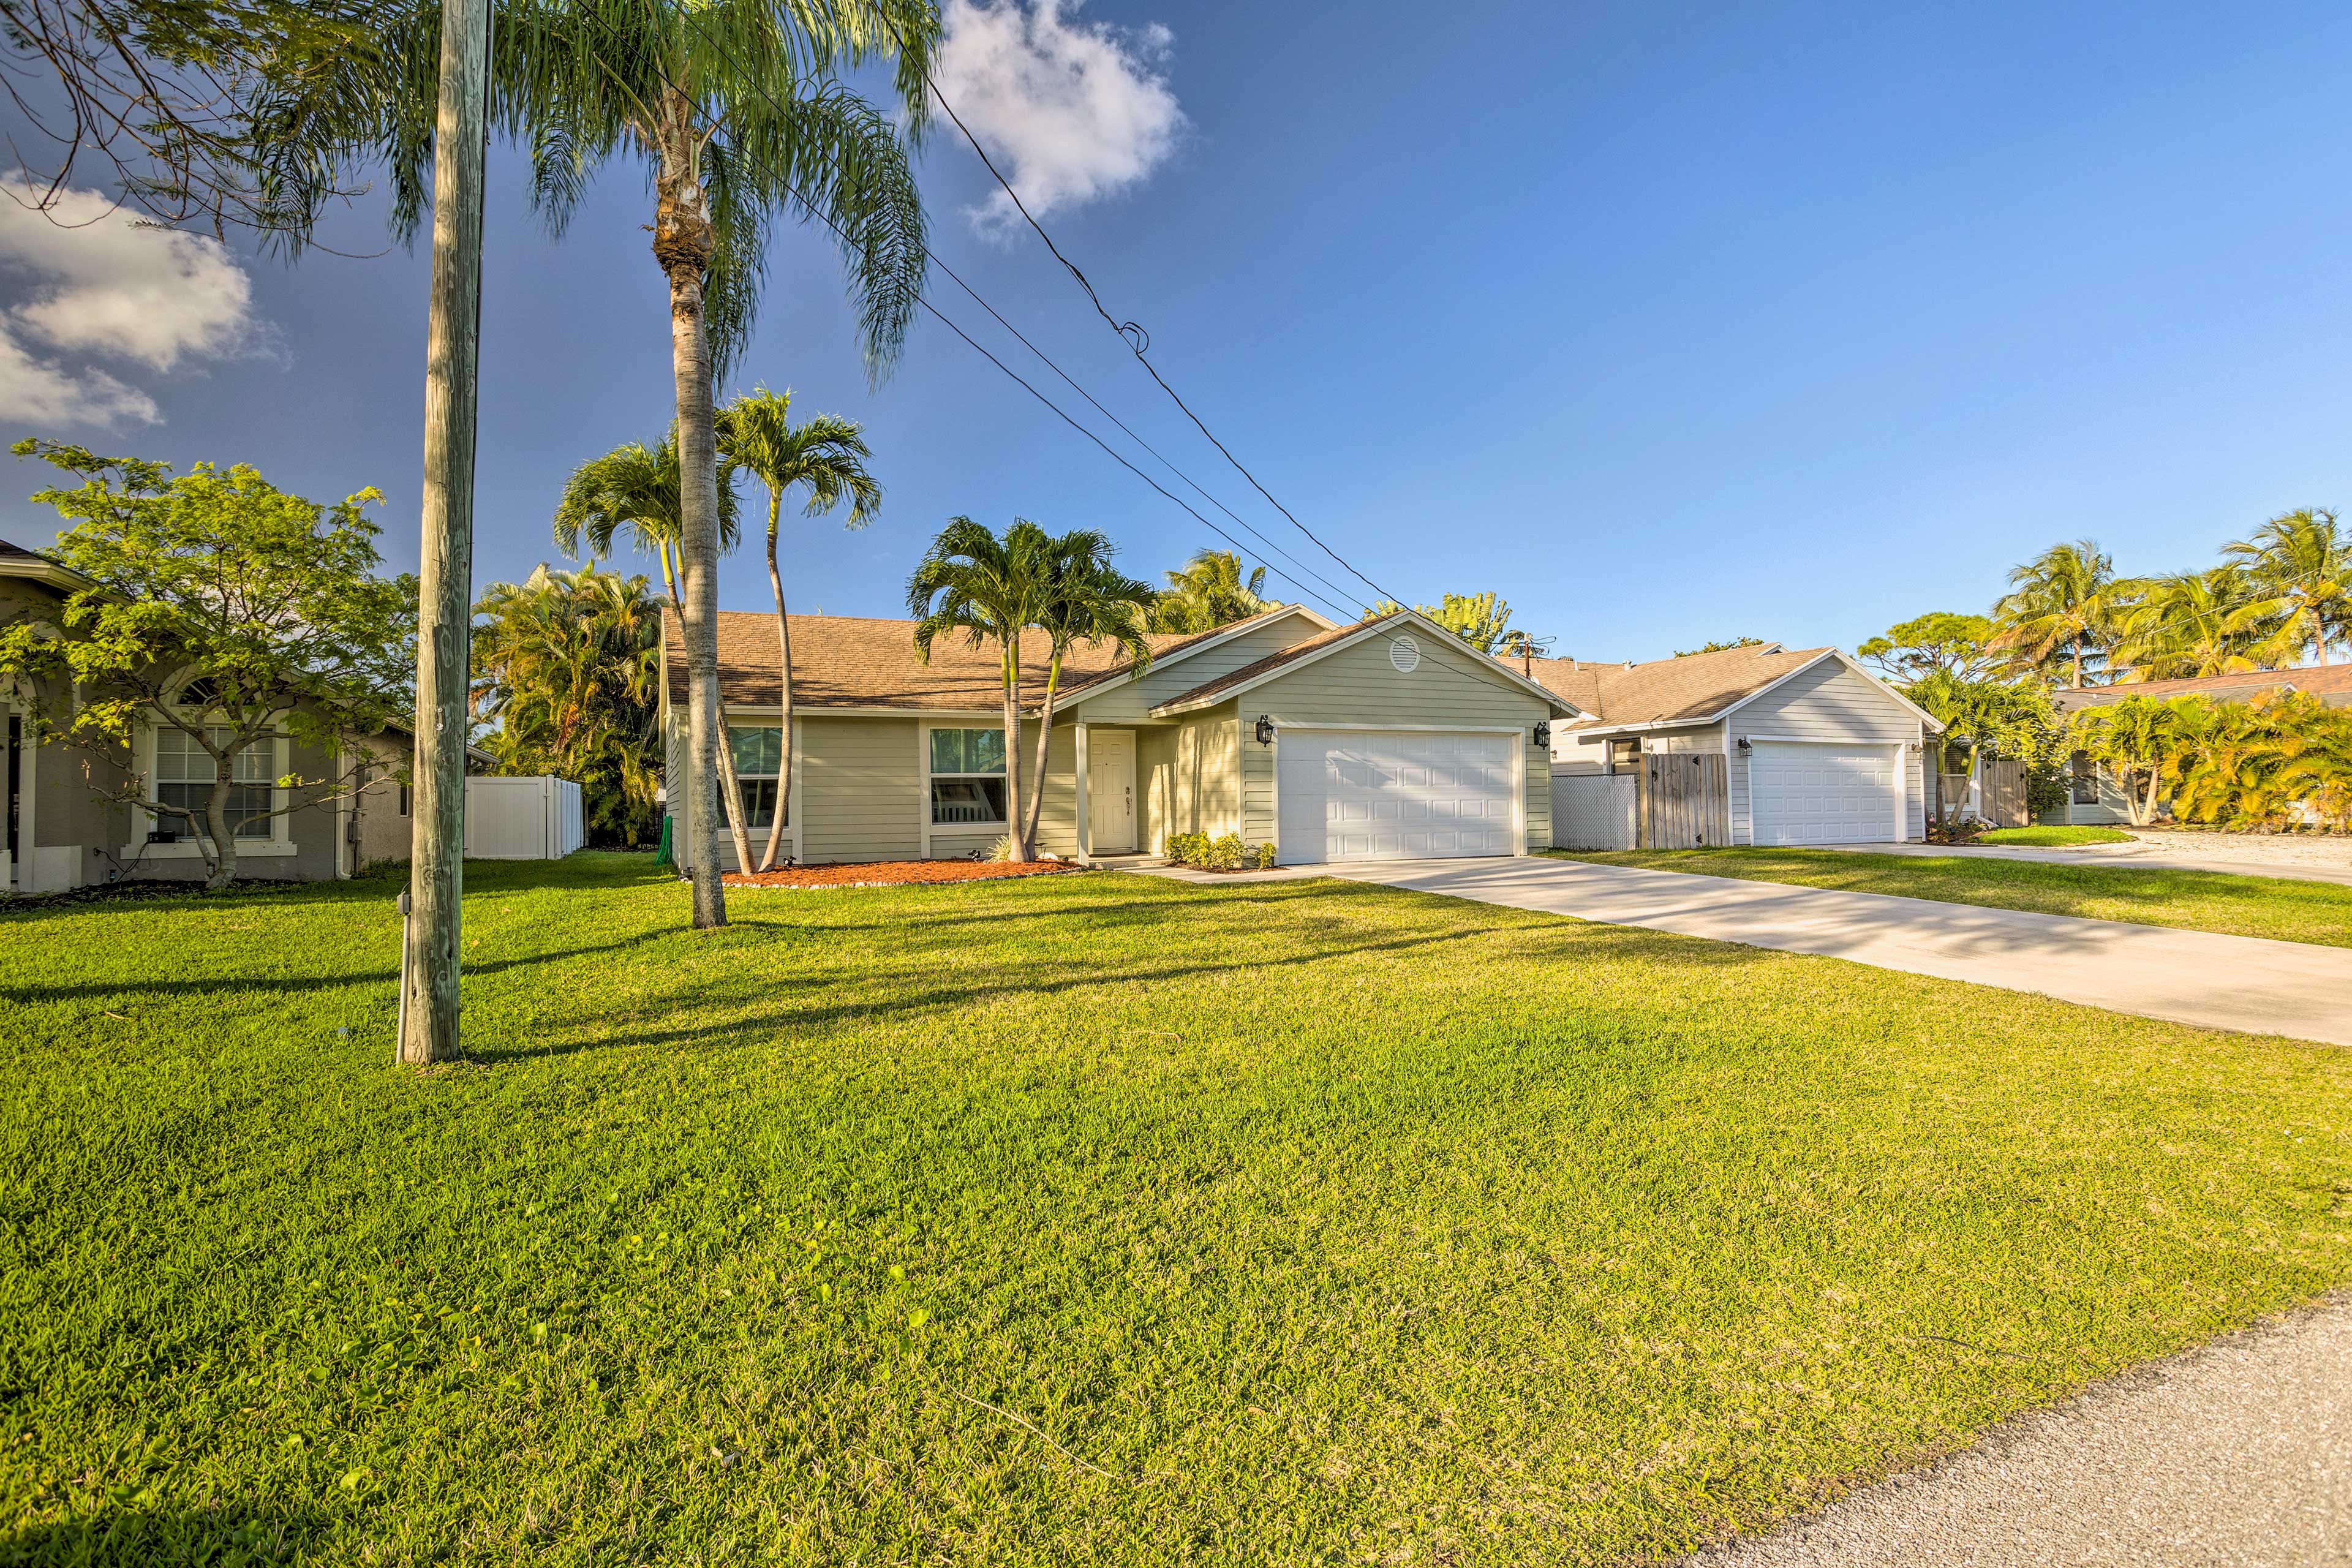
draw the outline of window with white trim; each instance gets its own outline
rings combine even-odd
[[[778,784],[783,749],[783,732],[780,727],[730,727],[734,765],[747,828],[767,828],[774,822],[780,801]],[[789,802],[783,802],[784,826],[789,827]]]
[[[996,826],[1006,823],[1004,736],[1001,729],[933,729],[929,733],[929,802],[931,824],[941,826]]]
[[[196,813],[194,822],[174,813],[158,814],[157,827],[163,831],[204,836],[211,792],[219,775],[215,759],[193,735],[173,726],[155,731],[154,798],[162,805]],[[246,746],[232,757],[232,784],[226,807],[233,836],[239,840],[270,840],[275,835],[274,740],[265,737]],[[234,732],[219,726],[207,729],[207,738],[215,747],[226,747]]]

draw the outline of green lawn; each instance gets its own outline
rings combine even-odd
[[[396,920],[391,883],[0,912],[0,1563],[1591,1563],[1670,1553],[1958,1444],[2008,1414],[2352,1279],[2352,1054],[2193,1029],[1863,967],[1327,881],[1201,888],[1110,874],[897,891],[741,894],[727,932],[685,933],[686,895],[638,858],[581,857],[560,868],[469,868],[467,1062],[419,1074],[389,1066]]]
[[[2352,886],[2282,879],[2090,864],[2077,865],[1964,856],[1920,857],[1740,847],[1716,849],[1609,852],[1545,851],[1556,858],[1747,879],[1843,889],[2330,945],[2352,946]]]
[[[2033,826],[1990,830],[1978,836],[1974,842],[1990,845],[2064,847],[2073,846],[2130,842],[2133,836],[2115,827],[2082,825],[2078,826]]]

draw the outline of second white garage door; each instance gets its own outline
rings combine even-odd
[[[1753,842],[1758,846],[1886,842],[1901,837],[1898,825],[1902,797],[1897,748],[1892,745],[1860,746],[1756,741],[1749,765]]]
[[[1518,852],[1516,792],[1518,733],[1429,732],[1283,729],[1280,732],[1277,752],[1277,854],[1283,864],[1316,864],[1332,861],[1505,855]]]

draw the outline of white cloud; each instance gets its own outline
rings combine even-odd
[[[1157,22],[1133,32],[1073,19],[1081,0],[949,0],[935,77],[941,90],[1033,213],[1038,216],[1121,191],[1143,180],[1171,153],[1186,121],[1173,92],[1157,69],[1172,47],[1173,34]],[[1001,233],[1020,220],[1010,198],[1000,189],[968,215],[983,233]]]
[[[96,191],[68,190],[47,214],[31,209],[29,190],[20,185],[0,193],[0,266],[15,300],[0,310],[0,417],[103,426],[131,420],[157,423],[161,416],[152,397],[85,362],[94,356],[130,362],[158,372],[171,372],[184,361],[268,352],[268,336],[252,312],[251,279],[221,244],[200,236],[144,226]]]

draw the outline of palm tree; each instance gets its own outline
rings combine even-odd
[[[503,5],[496,27],[491,79],[493,121],[532,147],[535,203],[561,232],[600,167],[617,159],[643,163],[652,176],[652,256],[667,278],[680,473],[678,595],[689,689],[688,816],[696,927],[720,926],[726,921],[709,771],[714,753],[725,761],[716,668],[719,493],[712,389],[747,342],[763,279],[767,235],[780,216],[814,218],[839,237],[870,373],[880,376],[895,359],[919,303],[928,258],[923,214],[908,150],[929,119],[929,69],[941,33],[936,0],[575,0],[572,5]],[[393,167],[394,219],[412,229],[422,213],[432,130],[430,105],[414,93],[383,134]],[[393,49],[402,58],[422,62],[437,45],[437,8],[418,7]],[[894,118],[842,84],[844,77],[891,58]]]
[[[1252,569],[1244,579],[1238,552],[1204,548],[1195,553],[1182,569],[1164,574],[1169,587],[1154,599],[1149,616],[1149,629],[1156,632],[1198,634],[1263,613],[1269,605],[1262,595],[1267,569],[1262,565]]]
[[[790,795],[793,722],[792,664],[789,621],[778,560],[781,507],[785,493],[797,486],[806,487],[809,498],[803,514],[815,518],[849,500],[848,529],[863,528],[873,519],[882,492],[863,464],[871,455],[856,423],[821,414],[796,426],[790,422],[790,393],[775,394],[763,386],[738,397],[717,412],[716,433],[721,462],[755,477],[768,489],[767,565],[775,604],[779,641],[781,753],[777,765],[776,803],[759,868],[772,869],[779,849]]]
[[[2145,826],[2153,820],[2175,758],[2185,743],[2184,711],[2180,700],[2167,701],[2134,697],[2088,709],[2076,715],[2069,728],[2081,749],[2105,766],[2120,782],[2132,825]]]
[[[2201,572],[2181,573],[2136,583],[2126,601],[2119,595],[2111,668],[2126,670],[2126,679],[2150,680],[2236,673],[2258,668],[2249,653],[2251,623],[2261,611],[2250,577],[2239,567],[2226,565]]]
[[[567,554],[578,559],[583,543],[592,561],[610,553],[615,541],[625,531],[636,550],[657,555],[672,613],[688,625],[680,595],[684,523],[679,444],[674,430],[655,448],[630,442],[578,467],[567,481],[553,518],[553,540]],[[717,747],[718,794],[740,868],[751,867],[749,838],[733,765],[732,744],[723,733],[723,712]],[[719,551],[732,552],[740,537],[731,467],[719,489],[716,506]],[[703,859],[716,866],[716,838],[707,844],[688,840],[689,868],[699,881]],[[690,736],[689,766],[709,764],[698,731]]]
[[[2062,658],[2069,663],[2069,686],[2083,687],[2084,660],[2105,649],[2112,631],[2114,575],[2112,560],[2092,540],[2057,544],[2008,574],[2013,590],[1998,603],[1994,611],[2000,626],[1991,645],[2008,650],[2020,664],[2039,673]]]
[[[1006,816],[1013,860],[1034,858],[1019,806],[1022,800],[1019,696],[1022,633],[1041,624],[1051,612],[1052,537],[1034,522],[1018,518],[1001,538],[968,517],[956,515],[938,535],[908,583],[908,612],[919,620],[912,636],[918,658],[928,664],[932,645],[941,634],[962,633],[975,650],[992,641],[999,648],[1004,748]]]
[[[1047,635],[1048,660],[1023,843],[1034,846],[1041,812],[1048,747],[1061,672],[1069,649],[1077,642],[1109,643],[1124,652],[1139,674],[1150,666],[1151,651],[1144,635],[1143,616],[1155,598],[1149,585],[1118,572],[1109,563],[1117,547],[1100,531],[1079,529],[1046,542],[1043,607],[1034,624]]]
[[[2311,647],[2320,666],[2327,665],[2328,644],[2352,622],[2352,542],[2341,531],[2333,510],[2305,508],[2270,519],[2248,539],[2225,545],[2223,553],[2242,563],[2261,597],[2259,614],[2273,629],[2255,652],[2268,668],[2298,664],[2305,647]]]

